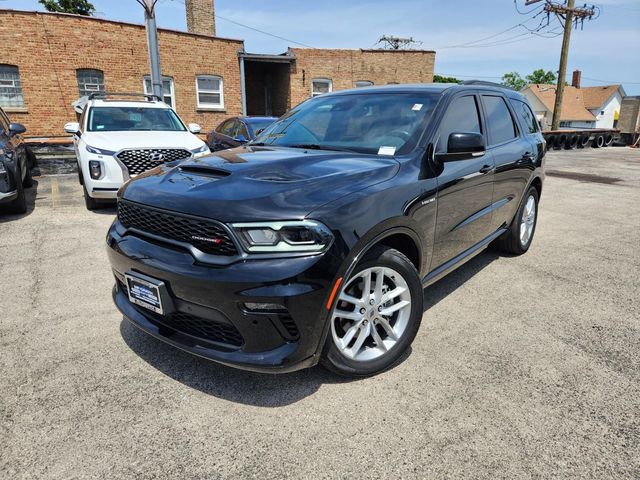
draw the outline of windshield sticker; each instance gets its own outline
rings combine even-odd
[[[96,125],[96,129],[98,130],[100,129],[104,129],[104,125]]]
[[[424,104],[420,104],[416,103],[418,104],[414,104],[412,108],[413,111],[420,111],[422,109],[423,105]]]
[[[396,150],[396,147],[390,146],[381,146],[378,151],[378,155],[394,155]]]

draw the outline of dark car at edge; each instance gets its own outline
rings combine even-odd
[[[25,189],[32,186],[32,179],[30,170],[34,165],[34,157],[26,145],[22,136],[26,129],[22,124],[10,122],[4,111],[0,107],[0,212],[15,213],[26,213],[27,207]]]
[[[423,315],[423,289],[491,245],[511,254],[523,254],[529,249],[535,230],[544,174],[545,143],[534,115],[525,98],[517,92],[477,82],[464,85],[431,84],[375,87],[324,94],[298,105],[247,145],[182,163],[166,164],[127,183],[120,192],[117,217],[107,234],[108,251],[116,282],[113,292],[115,304],[129,321],[153,336],[189,352],[227,365],[263,372],[291,371],[321,363],[338,374],[357,376],[376,374],[396,364],[414,339]]]

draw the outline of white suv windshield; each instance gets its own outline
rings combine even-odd
[[[88,131],[186,131],[185,127],[173,110],[169,109],[137,107],[94,107],[90,109],[87,127]]]

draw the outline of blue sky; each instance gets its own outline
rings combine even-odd
[[[307,45],[324,48],[371,48],[382,34],[414,38],[422,42],[422,49],[436,49],[436,73],[496,80],[508,71],[517,71],[524,75],[536,68],[557,70],[562,37],[546,38],[529,33],[526,28],[535,29],[543,17],[531,18],[537,11],[524,15],[517,12],[513,0],[353,0],[348,2],[336,0],[312,1],[288,0],[216,0],[218,36],[245,39],[245,50],[258,53],[281,53],[289,46],[297,46],[293,42],[277,39],[232,23],[237,22]],[[605,83],[622,83],[628,95],[640,95],[640,64],[637,50],[640,43],[640,0],[599,0],[600,18],[584,24],[584,30],[573,30],[568,70],[581,69],[583,73],[583,85],[597,85]],[[92,0],[100,17],[137,23],[143,22],[142,8],[133,0]],[[183,0],[159,0],[157,10],[158,26],[180,30],[186,29]],[[43,10],[36,0],[0,0],[0,8],[13,8],[27,10]],[[527,13],[543,3],[525,8],[523,0],[517,0],[518,9]],[[552,25],[544,31],[558,32]],[[554,33],[543,33],[549,37]]]

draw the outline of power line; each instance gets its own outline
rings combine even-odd
[[[595,82],[606,84],[623,84],[640,85],[640,82],[636,82],[618,81],[608,81],[600,80],[583,76],[582,78],[586,80],[589,80]]]

